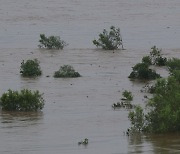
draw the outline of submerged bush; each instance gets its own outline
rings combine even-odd
[[[141,88],[141,92],[149,93],[153,94],[155,92],[155,88],[154,84],[151,84],[150,83],[146,84],[143,88],[142,90]],[[146,96],[145,95],[145,97],[146,97]]]
[[[123,108],[127,109],[131,109],[135,107],[136,106],[130,103],[132,102],[128,101],[120,101],[122,102],[113,103],[112,107],[114,110],[117,109]]]
[[[151,58],[150,56],[144,56],[142,59],[142,63],[149,64],[147,65],[152,65]]]
[[[149,80],[153,79],[160,78],[160,75],[155,72],[154,70],[150,69],[149,70],[149,65],[146,63],[140,63],[136,64],[133,68],[133,71],[130,73],[129,78],[136,79],[142,79]]]
[[[162,56],[156,58],[156,65],[159,66],[165,66],[167,61],[167,58],[165,57],[160,57]]]
[[[22,62],[20,68],[20,73],[21,73],[23,77],[33,77],[40,76],[42,73],[39,63],[41,63],[36,59],[32,60],[27,60],[25,63],[24,60]]]
[[[63,65],[65,66],[61,66],[59,70],[54,73],[54,77],[57,78],[74,78],[82,76],[77,72],[76,72],[72,66],[68,65]]]
[[[116,28],[113,26],[110,27],[110,32],[109,32],[105,29],[102,31],[104,32],[99,34],[99,39],[97,40],[93,40],[93,44],[97,46],[98,47],[102,47],[102,49],[109,50],[115,50],[119,48],[121,45],[123,49],[122,37],[120,33],[120,28]]]
[[[133,100],[133,96],[131,92],[126,90],[125,91],[124,90],[122,94],[124,98],[124,99],[128,101],[132,101]]]
[[[169,70],[171,73],[176,70],[180,70],[180,59],[178,58],[171,58],[173,59],[169,59],[167,62],[167,66]]]
[[[36,111],[41,110],[44,106],[44,99],[42,98],[42,94],[39,93],[39,91],[36,91],[32,92],[31,90],[25,89],[19,92],[17,91],[7,90],[9,91],[5,93],[1,96],[0,101],[0,103],[2,110],[11,111]]]
[[[163,57],[162,58],[161,50],[159,49],[155,46],[154,45],[151,49],[153,50],[150,52],[151,63],[154,65],[161,66],[165,66],[167,61],[167,58]]]
[[[122,96],[123,94],[123,98],[121,98],[121,102],[114,103],[112,106],[113,109],[117,109],[121,108],[130,109],[134,108],[134,105],[131,104],[132,99],[133,101],[133,96],[131,92],[126,90],[124,92],[123,90]]]
[[[151,110],[150,111],[146,116],[148,123],[147,128],[146,126],[147,131],[160,132],[168,132],[179,131],[180,129],[180,85],[179,81],[177,81],[175,77],[169,77],[168,79],[164,79],[158,80],[155,86],[155,93],[153,97],[148,104],[148,106]]]
[[[177,74],[169,77],[168,79],[158,79],[155,85],[155,91],[153,96],[149,101],[147,105],[148,112],[145,114],[143,113],[142,108],[136,109],[134,110],[136,111],[131,111],[129,114],[129,118],[131,122],[132,126],[132,130],[141,131],[151,133],[160,133],[171,132],[180,131],[180,81],[179,83],[180,72],[177,72]]]
[[[129,120],[130,119],[132,127],[131,128],[132,132],[133,131],[139,132],[143,130],[145,122],[145,118],[144,115],[143,110],[140,106],[136,106],[134,110],[135,111],[130,111],[128,115]]]
[[[174,70],[172,74],[179,83],[180,83],[180,70]]]
[[[165,66],[167,61],[167,58],[163,57],[162,58],[161,50],[159,49],[155,46],[154,45],[151,49],[151,51],[149,55],[148,56],[144,56],[142,59],[142,63],[145,63],[149,65],[150,65]]]
[[[40,34],[40,41],[39,39],[40,45],[38,45],[40,49],[41,48],[54,49],[63,49],[65,45],[66,46],[67,45],[65,41],[61,40],[62,39],[58,36],[52,36],[46,37],[45,34]]]

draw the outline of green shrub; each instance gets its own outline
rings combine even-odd
[[[39,39],[40,45],[38,45],[40,49],[41,48],[54,49],[63,49],[65,45],[66,46],[67,45],[65,41],[61,40],[59,36],[52,36],[46,37],[45,34],[40,34],[40,41]]]
[[[136,64],[133,68],[133,71],[130,73],[129,78],[136,79],[142,79],[149,80],[153,79],[160,78],[160,75],[155,72],[154,70],[150,69],[149,70],[149,65],[146,63],[140,63]]]
[[[150,56],[155,58],[156,60],[156,56],[157,57],[161,56],[161,50],[159,49],[155,46],[154,45],[151,49]]]
[[[180,59],[178,58],[171,58],[173,59],[169,59],[167,62],[167,66],[169,70],[171,73],[176,70],[180,70]]]
[[[155,46],[154,45],[151,49],[150,55],[148,56],[144,56],[142,59],[142,63],[145,63],[149,65],[150,65],[165,66],[167,61],[167,58],[163,57],[162,58],[161,50],[159,49]]]
[[[131,104],[132,99],[133,101],[133,96],[131,92],[126,90],[124,92],[123,90],[122,96],[123,94],[123,98],[121,98],[121,102],[114,103],[112,106],[113,109],[117,109],[122,108],[130,109],[134,108],[134,105]]]
[[[132,129],[135,130],[151,133],[160,133],[173,132],[180,131],[180,84],[179,80],[180,72],[179,72],[175,75],[171,76],[167,79],[158,79],[155,85],[155,91],[153,96],[149,101],[147,105],[147,111],[148,111],[145,115],[142,111],[142,109],[135,109],[135,111],[129,113],[129,118],[131,122],[132,126]]]
[[[161,50],[159,49],[155,46],[154,46],[151,48],[152,50],[150,53],[151,64],[159,66],[165,66],[167,61],[167,58],[163,57],[162,58]]]
[[[122,93],[122,94],[125,99],[125,100],[130,101],[132,101],[133,100],[133,96],[131,92],[126,90]]]
[[[44,106],[44,99],[42,98],[42,94],[39,93],[39,91],[35,91],[33,93],[31,90],[25,89],[19,92],[17,91],[8,90],[8,92],[3,94],[0,99],[0,103],[2,110],[11,111],[36,111],[41,110]]]
[[[178,82],[180,83],[180,70],[174,70],[172,73],[172,74],[177,81]]]
[[[142,107],[138,106],[136,106],[134,110],[135,111],[130,111],[128,115],[129,120],[130,119],[132,127],[131,126],[131,131],[140,132],[143,130],[145,122],[145,118]]]
[[[144,56],[142,59],[142,63],[145,63],[149,65],[152,65],[151,58],[150,56]]]
[[[75,71],[73,67],[69,65],[63,65],[65,66],[61,66],[59,70],[54,73],[54,77],[57,78],[73,78],[80,77],[80,74],[79,73]]]
[[[157,57],[156,60],[156,62],[155,62],[157,66],[165,66],[167,62],[167,58],[163,57]]]
[[[155,91],[155,86],[152,84],[148,84],[143,87],[143,90],[140,91],[143,92],[144,90],[144,92],[153,94]]]
[[[165,133],[163,132],[168,132],[179,131],[180,129],[180,82],[176,80],[177,79],[173,76],[166,79],[164,79],[158,80],[155,86],[155,93],[153,97],[148,104],[148,106],[151,110],[146,116],[146,118],[148,122],[147,130],[149,131],[158,132]]]
[[[36,59],[32,60],[27,60],[25,63],[24,60],[22,62],[20,68],[20,73],[21,73],[23,77],[33,77],[40,76],[42,73],[39,63],[41,63]]]
[[[121,45],[123,49],[122,37],[120,33],[120,28],[116,28],[113,26],[110,27],[110,32],[109,32],[105,29],[102,31],[104,32],[99,34],[99,39],[97,40],[93,40],[93,44],[97,46],[98,47],[102,47],[102,49],[109,50],[115,50],[119,48]]]

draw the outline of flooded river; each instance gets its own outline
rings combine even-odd
[[[113,110],[111,105],[119,101],[124,90],[128,90],[132,92],[134,97],[133,103],[144,105],[144,93],[139,92],[146,83],[140,82],[132,82],[127,78],[131,71],[131,67],[140,61],[143,56],[148,54],[153,44],[162,49],[162,53],[168,57],[180,57],[180,19],[180,0],[146,0],[88,0],[21,0],[0,0],[0,95],[9,89],[16,90],[27,88],[34,90],[38,90],[42,93],[45,100],[45,106],[42,112],[34,113],[0,112],[0,154],[88,154],[134,154],[138,153],[159,154],[165,154],[180,153],[180,134],[172,134],[143,136],[137,135],[129,137],[123,134],[130,125],[128,118],[128,110]],[[125,50],[111,51],[103,51],[95,47],[92,42],[104,28],[108,29],[112,25],[121,28]],[[39,36],[42,32],[48,35],[58,35],[69,44],[64,50],[56,51],[49,51],[37,48]],[[22,78],[19,73],[22,60],[33,59],[38,58],[43,72],[42,76],[36,79]],[[75,79],[54,79],[53,74],[56,71],[64,64],[70,64],[83,76]],[[89,138],[89,145],[80,147],[77,143],[85,138]],[[163,76],[167,76],[167,71],[163,68],[156,68]]]

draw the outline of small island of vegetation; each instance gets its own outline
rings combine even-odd
[[[19,92],[20,91],[15,91],[9,90],[3,94],[2,95],[0,98],[0,105],[2,110],[7,111],[37,111],[43,109],[44,105],[44,100],[42,96],[38,90],[37,91],[33,91],[26,89],[24,89]]]

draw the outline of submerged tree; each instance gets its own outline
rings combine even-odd
[[[120,28],[116,28],[113,26],[110,27],[110,32],[109,32],[105,29],[102,31],[104,32],[99,34],[99,39],[97,40],[93,40],[93,44],[97,46],[98,47],[102,47],[102,49],[109,50],[115,50],[119,48],[121,46],[123,50],[123,46],[122,37],[120,33]]]
[[[20,69],[20,72],[23,77],[33,77],[40,76],[42,73],[41,69],[39,64],[41,63],[36,59],[32,60],[27,60],[25,63],[24,60],[22,61]]]
[[[149,101],[147,105],[148,112],[145,115],[142,111],[142,108],[139,107],[129,113],[129,118],[131,122],[133,130],[147,132],[152,133],[150,132],[156,133],[160,133],[171,132],[180,131],[180,70],[176,71],[175,75],[171,76],[166,79],[158,79],[155,85],[155,91],[153,96]]]
[[[167,66],[171,74],[172,73],[174,72],[172,71],[179,70],[180,70],[180,59],[178,58],[171,58],[173,59],[169,59],[167,62]]]
[[[39,39],[40,44],[37,46],[40,48],[55,49],[63,49],[67,44],[65,41],[61,40],[60,36],[52,36],[46,37],[45,34],[40,34],[40,41]]]
[[[9,91],[5,93],[1,96],[0,101],[0,103],[2,110],[9,111],[36,111],[41,110],[44,106],[44,100],[42,96],[43,95],[38,92],[40,91],[33,91],[26,89],[24,89],[19,92],[17,91],[7,90]]]
[[[133,68],[132,66],[133,71],[130,73],[129,78],[134,79],[141,79],[150,80],[158,78],[160,78],[160,75],[155,72],[154,70],[150,69],[148,64],[146,63],[140,63],[136,64]]]
[[[151,49],[152,51],[150,53],[151,63],[154,65],[161,66],[165,66],[167,61],[167,58],[166,57],[162,57],[161,50],[159,49],[155,46],[154,45]]]
[[[68,65],[64,65],[62,66],[61,66],[59,70],[54,73],[54,77],[57,78],[74,78],[82,76],[77,72],[76,72],[72,66]]]
[[[145,123],[145,118],[142,107],[138,106],[136,106],[134,110],[134,111],[129,112],[128,118],[130,119],[132,127],[131,126],[131,131],[135,132],[134,131],[138,132],[143,131]]]
[[[124,90],[122,94],[124,98],[123,99],[128,101],[132,101],[133,100],[133,96],[131,91],[129,91],[125,90],[125,92]]]

